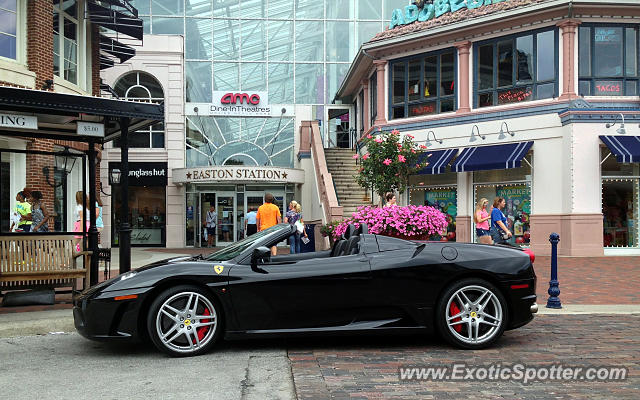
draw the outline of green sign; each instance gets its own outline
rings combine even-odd
[[[447,13],[456,12],[462,9],[476,9],[484,6],[503,2],[509,0],[434,0],[433,3],[425,4],[425,0],[416,0],[413,4],[405,6],[404,9],[395,9],[392,14],[389,29],[393,28],[400,25],[406,25],[417,21],[422,22],[437,18]]]
[[[439,209],[443,212],[453,217],[457,216],[457,195],[455,189],[436,189],[434,190],[429,190],[425,191],[425,202],[429,205]]]

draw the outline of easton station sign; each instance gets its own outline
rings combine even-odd
[[[456,12],[462,9],[476,9],[485,6],[510,0],[436,0],[432,1],[424,0],[416,0],[410,5],[405,6],[404,9],[395,9],[392,13],[389,29],[399,26],[410,24],[417,21],[422,22],[437,18],[447,13]]]
[[[173,183],[199,183],[222,182],[263,182],[304,183],[304,170],[298,169],[271,167],[239,166],[222,166],[218,167],[185,168],[173,170]]]

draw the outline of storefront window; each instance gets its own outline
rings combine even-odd
[[[142,102],[160,103],[164,102],[164,92],[159,82],[152,76],[148,74],[140,72],[134,72],[123,76],[118,80],[114,86],[114,90],[121,99]],[[161,122],[144,129],[131,132],[128,137],[129,148],[165,148],[164,122]],[[114,147],[120,147],[119,138],[114,141]]]
[[[502,211],[507,218],[507,228],[513,233],[513,237],[509,239],[509,243],[514,244],[528,244],[530,241],[530,230],[531,198],[530,183],[524,183],[480,185],[474,185],[474,204],[477,204],[478,200],[482,198],[487,198],[491,207],[496,197],[503,197],[506,202],[506,206]]]
[[[450,241],[456,241],[457,194],[457,185],[456,187],[457,174],[452,172],[448,172],[442,174],[414,175],[410,176],[409,181],[410,186],[409,191],[409,204],[414,205],[426,205],[435,207],[444,213],[447,217],[448,225],[446,235],[435,235],[429,240]]]
[[[2,21],[0,28],[0,57],[3,57],[15,60],[17,56],[17,0],[10,0],[8,1],[0,2],[0,21]]]
[[[530,152],[522,161],[522,167],[496,170],[474,171],[474,198],[473,209],[481,198],[486,198],[489,202],[490,209],[496,197],[503,197],[507,203],[502,211],[507,218],[507,227],[514,235],[508,242],[515,245],[528,245],[530,241],[531,188],[531,167],[529,162],[524,160],[531,160],[532,156]],[[472,234],[475,235],[475,229],[472,229]]]
[[[548,30],[547,31],[533,32],[482,42],[476,45],[475,72],[475,99],[476,107],[485,107],[554,97],[557,93],[557,30]]]
[[[448,49],[443,51],[435,52],[391,63],[391,79],[393,83],[392,96],[391,118],[401,118],[455,111],[455,82],[456,54],[454,50]]]
[[[601,147],[601,156],[602,194],[603,230],[603,247],[640,247],[640,241],[638,228],[640,204],[639,194],[640,190],[640,163],[624,163],[618,162],[615,156],[611,155],[608,148]]]
[[[603,225],[604,232],[603,241],[604,247],[640,247],[638,231],[640,178],[628,178],[614,179],[608,178],[602,180],[602,191]]]
[[[132,227],[131,238],[131,244],[135,246],[165,246],[166,204],[166,186],[155,186],[141,187],[129,186],[129,221]],[[113,235],[113,245],[118,246],[118,233],[117,229],[121,224],[121,191],[116,187],[113,192],[115,195],[114,207],[113,211],[114,219],[112,225],[114,230]]]
[[[638,95],[638,81],[640,77],[638,66],[638,56],[639,30],[638,26],[610,25],[587,25],[579,27],[579,94],[585,96],[634,96]]]

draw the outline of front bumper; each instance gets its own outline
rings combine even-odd
[[[102,341],[110,340],[125,341],[137,341],[141,339],[141,332],[146,322],[144,318],[140,320],[141,308],[145,298],[145,292],[135,293],[139,296],[135,299],[116,301],[114,297],[125,295],[120,291],[114,292],[83,294],[76,300],[73,310],[74,322],[75,327],[79,334],[88,339]],[[132,294],[130,290],[125,294]]]

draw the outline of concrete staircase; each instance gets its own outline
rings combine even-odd
[[[336,148],[324,148],[327,167],[333,178],[339,203],[343,208],[343,212],[344,218],[350,217],[358,206],[366,205],[370,205],[372,202],[365,202],[366,191],[356,183],[355,177],[358,172],[359,166],[353,158],[354,151],[350,149]]]

